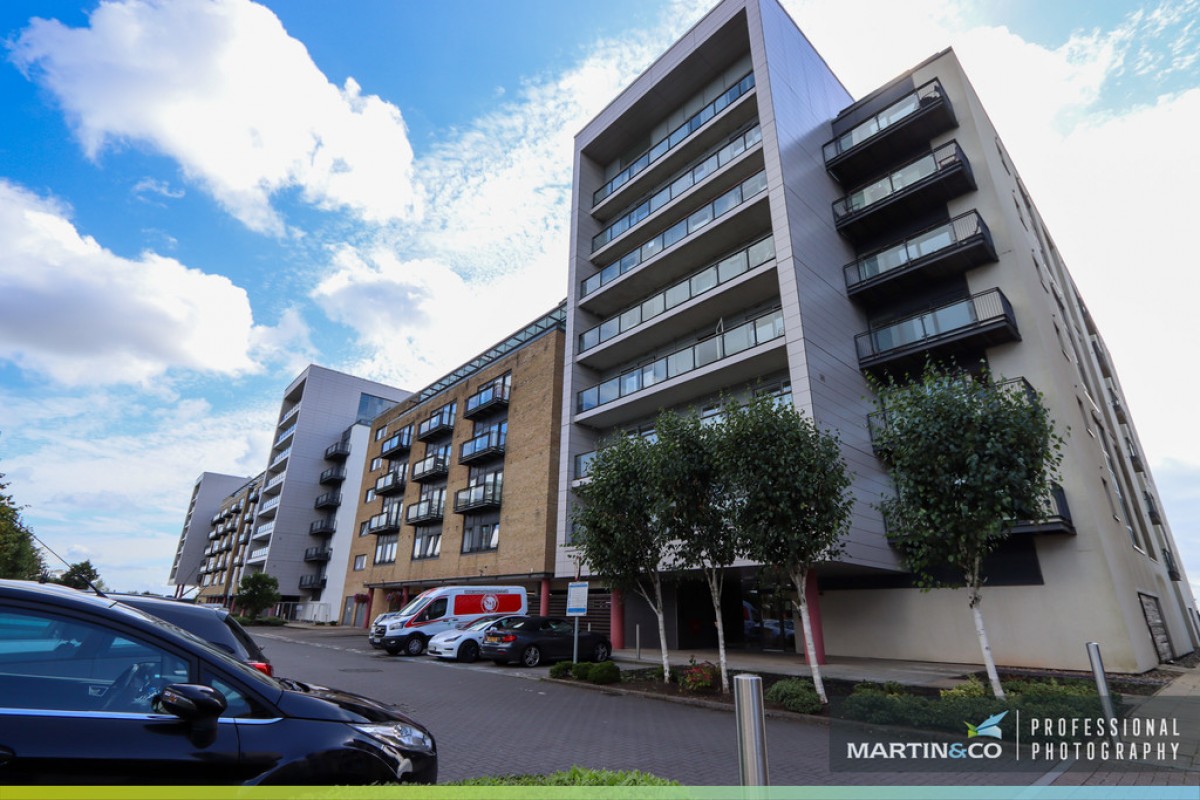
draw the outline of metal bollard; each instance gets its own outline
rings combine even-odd
[[[734,679],[734,695],[738,742],[738,754],[741,786],[769,786],[765,730],[765,720],[761,677],[754,675],[736,675]]]
[[[635,628],[636,659],[640,662],[641,658],[640,629],[640,623],[636,623]]]
[[[1096,642],[1088,642],[1086,646],[1103,712],[1106,722],[1116,719],[1116,717],[1103,665],[1100,649],[1100,645]],[[1119,739],[1115,727],[1111,731],[1111,738],[1115,744]]]

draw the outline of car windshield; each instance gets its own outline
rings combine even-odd
[[[498,619],[495,617],[487,617],[476,621],[467,627],[466,630],[475,631],[485,630],[493,624]]]
[[[510,625],[508,627],[514,630],[538,630],[542,624],[543,620],[534,618],[526,618],[524,619],[516,620]]]

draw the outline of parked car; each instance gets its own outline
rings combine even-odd
[[[361,696],[269,676],[189,633],[112,599],[85,592],[64,591],[29,582],[0,580],[0,784],[359,784],[436,781],[438,758],[433,734],[392,706]]]
[[[430,639],[427,646],[427,654],[434,657],[469,663],[476,661],[479,657],[482,638],[488,630],[505,628],[513,622],[524,617],[508,615],[484,617],[464,627],[457,628],[437,634]]]
[[[485,633],[480,648],[481,657],[490,659],[499,665],[517,661],[528,667],[534,667],[550,661],[572,658],[574,650],[574,623],[562,618],[534,616],[527,616],[511,622],[507,628],[492,630]],[[610,640],[598,633],[580,630],[579,635],[579,659],[599,662],[607,660],[612,651]]]
[[[154,595],[122,594],[108,593],[108,597],[134,607],[177,626],[230,653],[235,657],[267,675],[273,675],[273,669],[268,658],[256,642],[227,610],[219,606],[196,604]]]
[[[398,611],[381,613],[373,621],[368,638],[372,647],[385,649],[390,656],[402,653],[411,656],[420,656],[432,636],[464,623],[468,624],[486,615],[499,614],[525,614],[527,610],[527,591],[521,586],[443,586],[423,592]]]

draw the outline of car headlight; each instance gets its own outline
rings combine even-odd
[[[448,636],[441,640],[444,643],[451,643],[456,641],[460,638],[460,635],[455,635],[451,636]]]
[[[432,737],[424,731],[414,726],[404,723],[385,724],[353,725],[354,729],[396,748],[430,754],[434,753],[434,743]]]

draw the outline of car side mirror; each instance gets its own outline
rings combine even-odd
[[[207,685],[176,683],[164,688],[158,698],[159,704],[164,711],[187,721],[215,720],[225,712],[228,706],[226,698],[217,690]]]

